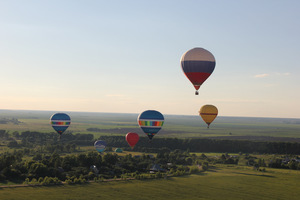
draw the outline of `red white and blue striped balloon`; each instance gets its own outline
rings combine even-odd
[[[215,59],[212,53],[205,49],[201,48],[193,48],[182,55],[181,60],[181,66],[183,71],[186,76],[191,82],[192,83],[196,90],[196,94],[198,94],[198,90],[200,87],[212,73],[214,71],[216,63]]]

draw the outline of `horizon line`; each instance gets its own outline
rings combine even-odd
[[[101,113],[106,114],[134,114],[138,115],[141,113],[130,113],[124,112],[126,113],[118,112],[109,112],[91,111],[64,111],[46,110],[35,110],[17,109],[4,109],[0,108],[0,112],[1,110],[10,111],[25,111],[42,112],[58,112],[75,113]],[[300,116],[299,118],[295,117],[266,117],[248,116],[216,116],[219,117],[224,117],[241,118],[261,118],[278,119],[296,119],[300,120]],[[169,116],[198,116],[200,115],[182,114],[164,114],[162,115]],[[0,114],[1,116],[1,112]]]

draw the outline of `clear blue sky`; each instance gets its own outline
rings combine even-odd
[[[243,0],[239,1],[233,0],[180,0],[125,0],[98,1],[80,0],[0,0],[0,65],[1,69],[0,88],[0,109],[106,112],[139,113],[148,109],[158,110],[164,114],[196,115],[203,104],[212,104],[218,107],[220,116],[282,117],[293,118],[300,118],[300,94],[299,90],[300,70],[299,62],[300,52],[300,0]],[[194,96],[194,88],[182,72],[179,61],[183,53],[194,47],[202,47],[213,53],[216,59],[216,69],[199,90],[199,96]]]

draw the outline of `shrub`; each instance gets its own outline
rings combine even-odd
[[[190,167],[189,172],[191,174],[195,174],[201,172],[201,171],[198,165],[194,165]]]
[[[26,178],[24,182],[22,183],[25,184],[29,184],[30,181],[29,178]]]
[[[66,184],[73,184],[73,181],[71,179],[67,179],[65,180]]]
[[[40,185],[43,181],[43,177],[41,177],[38,179],[38,183],[40,183]]]

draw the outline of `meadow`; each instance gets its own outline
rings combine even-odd
[[[218,116],[209,129],[208,129],[206,124],[202,121],[201,117],[196,114],[192,116],[182,115],[165,115],[165,122],[163,127],[156,137],[166,137],[189,138],[199,137],[208,138],[221,138],[225,137],[229,139],[257,139],[269,140],[270,138],[287,141],[294,140],[298,137],[300,142],[300,119],[270,118],[231,117]],[[92,133],[96,138],[102,135],[124,135],[128,132],[137,132],[140,136],[144,136],[144,134],[137,124],[137,120],[138,114],[103,113],[66,112],[70,115],[72,122],[68,130],[74,133]],[[16,124],[10,123],[4,124],[0,124],[0,128],[11,132],[16,131],[27,131],[50,132],[54,132],[49,123],[49,118],[56,112],[48,111],[21,111],[1,110],[0,114],[0,118],[16,118],[22,123]],[[88,131],[89,128],[97,129],[99,131]]]
[[[269,169],[265,172],[260,172],[246,166],[226,165],[216,165],[215,167],[203,173],[178,177],[171,177],[167,179],[138,180],[116,181],[96,183],[91,183],[80,185],[44,186],[45,187],[22,187],[0,188],[0,199],[12,200],[23,199],[56,199],[60,200],[67,199],[93,199],[97,198],[102,199],[120,199],[124,200],[135,199],[147,200],[154,199],[242,199],[246,200],[259,199],[299,199],[300,193],[298,189],[300,181],[300,172],[295,170]]]

